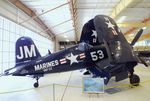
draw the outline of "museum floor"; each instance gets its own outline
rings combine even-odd
[[[0,80],[0,101],[55,101],[104,101],[149,101],[150,99],[150,68],[147,68],[142,65],[138,65],[135,71],[140,77],[142,82],[139,87],[136,87],[132,88],[127,84],[129,84],[129,80],[128,79],[115,83],[113,77],[105,89],[107,89],[105,93],[101,94],[86,94],[82,93],[82,77],[84,77],[80,71],[79,70],[71,72],[53,74],[49,75],[47,75],[43,78],[40,79],[40,87],[36,89],[33,88],[33,83],[36,81],[31,78],[25,77],[1,77]],[[67,87],[63,85],[68,85],[68,87]],[[51,85],[51,84],[55,84],[56,85]],[[114,88],[111,87],[116,87]],[[15,91],[13,92],[10,91]],[[55,100],[54,98],[55,95]]]

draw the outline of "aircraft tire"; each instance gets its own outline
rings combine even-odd
[[[36,88],[40,85],[38,83],[34,83],[34,87]]]
[[[134,86],[139,86],[140,81],[140,77],[138,75],[134,74],[130,77],[130,84]]]

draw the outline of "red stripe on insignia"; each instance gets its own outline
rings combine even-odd
[[[65,58],[61,59],[60,60],[60,64],[63,64],[67,62]]]
[[[114,35],[118,35],[118,33],[114,30],[112,30],[112,31]]]
[[[81,56],[86,54],[82,53],[78,55],[80,55]]]
[[[80,59],[86,58],[85,57],[85,56],[81,56]]]
[[[85,54],[83,53],[81,53],[80,55],[79,53],[80,59],[85,58]]]
[[[64,59],[60,59],[60,63],[62,61],[66,61],[65,57]]]
[[[61,64],[67,63],[66,62],[66,61],[62,61]]]

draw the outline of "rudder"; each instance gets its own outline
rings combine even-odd
[[[42,57],[41,56],[36,46],[31,38],[27,37],[23,37],[25,36],[21,37],[16,41],[16,54],[15,52],[16,60],[16,66],[18,66],[31,61],[32,60],[34,60],[38,58],[38,57]]]

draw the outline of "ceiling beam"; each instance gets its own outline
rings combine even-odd
[[[139,28],[140,27],[132,27],[132,28],[128,30],[128,31],[123,34],[126,35],[130,34]],[[147,18],[142,21],[141,22],[143,26],[143,27],[148,25],[149,27],[149,23],[148,22],[150,21],[150,17]]]
[[[9,2],[10,2],[18,8],[24,12],[29,16],[32,18],[32,17],[37,16],[36,13],[25,5],[19,0],[9,0]],[[53,41],[55,38],[55,34],[51,31],[47,25],[45,25],[45,23],[38,17],[34,18],[33,20],[37,22],[44,31],[47,32],[47,33]],[[48,29],[49,29],[49,30],[48,31]]]
[[[132,28],[137,27],[142,27],[140,28],[145,27],[147,27],[145,26],[150,27],[150,22],[146,23],[140,22],[124,22],[122,23],[118,23],[116,24],[120,27],[134,27]]]
[[[51,27],[52,28],[59,26],[72,20],[73,19],[69,19],[67,20],[62,22],[58,24]]]
[[[55,36],[58,36],[64,34],[65,34],[74,30],[75,29],[70,29],[64,32],[59,33]]]
[[[77,0],[70,0],[70,5],[72,14],[73,24],[75,32],[75,40],[78,41],[78,34],[77,21],[77,9],[76,5],[77,7],[76,3],[77,5]]]
[[[23,23],[34,19],[37,17],[39,17],[47,13],[55,10],[59,8],[68,4],[70,2],[66,2],[68,3],[65,3],[56,7],[53,8],[46,11],[42,13],[32,17],[28,19],[21,22],[19,23]]]
[[[115,7],[112,11],[111,15],[109,15],[113,18],[115,18],[124,10],[131,4],[135,1],[137,0],[120,0],[120,1]]]
[[[148,34],[144,34],[139,38],[138,42],[141,41],[145,40],[146,39],[150,39],[150,33],[146,33]],[[131,36],[133,37],[126,37],[126,38],[130,43],[132,41],[135,36]]]

